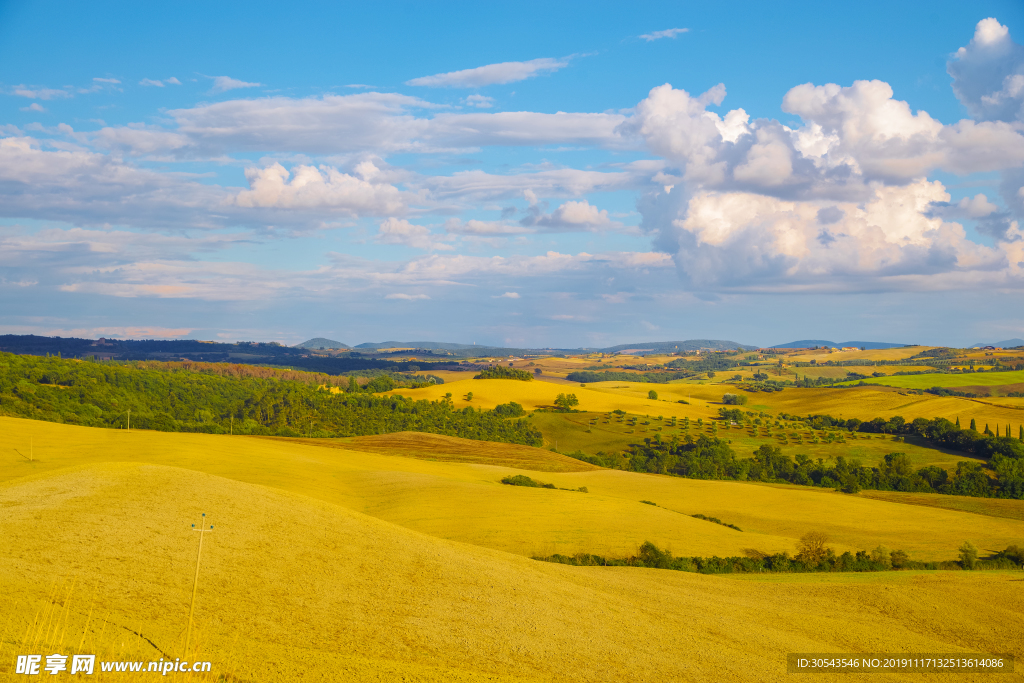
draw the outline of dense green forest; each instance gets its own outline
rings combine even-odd
[[[507,418],[503,412],[456,409],[450,400],[416,401],[398,396],[374,396],[372,390],[387,390],[396,385],[391,375],[381,375],[362,388],[353,376],[344,381],[324,375],[227,364],[140,362],[136,363],[90,362],[0,353],[0,414],[79,425],[115,428],[126,426],[130,412],[131,427],[167,431],[327,437],[379,434],[400,431],[419,431],[475,439],[540,446],[542,435],[525,420]],[[332,393],[328,386],[332,381],[348,390],[342,393]],[[417,376],[415,384],[429,383],[429,378]]]
[[[499,365],[495,365],[484,369],[478,374],[473,377],[473,379],[509,379],[523,381],[533,381],[533,375],[527,371]]]
[[[609,381],[641,382],[646,383],[666,383],[673,380],[690,378],[696,374],[691,372],[665,372],[661,371],[645,372],[597,371],[580,370],[568,373],[565,378],[572,382],[591,383]]]

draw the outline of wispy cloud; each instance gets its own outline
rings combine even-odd
[[[463,101],[464,104],[479,108],[489,108],[493,107],[495,101],[494,98],[489,97],[477,94],[467,96]]]
[[[48,100],[52,99],[69,98],[73,97],[72,93],[66,90],[46,88],[44,87],[30,87],[23,85],[13,86],[13,94],[19,96],[34,99]]]
[[[247,82],[226,76],[212,77],[214,82],[211,92],[218,93],[235,89],[255,87],[259,87],[264,84],[256,82]]]
[[[665,38],[675,39],[678,35],[690,32],[690,28],[673,28],[640,35],[639,38],[649,42]]]
[[[114,78],[110,78],[94,77],[92,80],[97,83],[113,84],[119,84],[122,82],[118,79]]]
[[[504,294],[498,295],[491,298],[500,298],[517,299],[521,298],[518,292],[505,292]]]
[[[540,58],[528,61],[497,63],[469,69],[416,78],[406,82],[407,85],[416,86],[472,88],[495,84],[505,84],[521,81],[543,73],[554,72],[568,65],[569,59]]]
[[[391,293],[385,296],[384,298],[390,300],[399,300],[410,301],[431,299],[428,295],[422,294]]]
[[[180,85],[182,84],[176,77],[172,77],[162,80],[145,78],[140,81],[138,85],[157,87],[165,87],[165,84]]]
[[[42,113],[48,111],[38,103],[34,102],[26,107],[21,108],[21,111],[30,112],[35,112]]]

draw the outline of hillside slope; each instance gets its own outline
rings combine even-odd
[[[214,661],[215,673],[239,681],[755,681],[784,680],[786,652],[1005,652],[1024,655],[1023,597],[1014,574],[965,572],[783,577],[777,582],[629,568],[581,568],[541,563],[493,550],[437,539],[312,498],[180,468],[128,463],[110,463],[41,474],[0,485],[5,514],[4,552],[0,553],[0,608],[15,635],[0,642],[0,671],[8,673],[36,615],[45,613],[49,588],[62,597],[50,612],[62,615],[61,646],[54,634],[50,651],[75,652],[77,647],[108,657],[150,659],[181,656],[197,541],[189,525],[204,511],[216,529],[205,538],[191,657]],[[919,680],[950,680],[946,675],[921,675]],[[848,680],[841,675],[825,675],[815,680]],[[876,674],[871,680],[891,681],[899,678]]]
[[[921,560],[954,560],[957,547],[968,539],[984,551],[997,550],[1024,540],[1024,520],[847,496],[825,489],[725,481],[706,481],[611,470],[541,473],[500,465],[443,462],[253,437],[104,430],[0,417],[0,431],[25,454],[31,438],[36,460],[30,463],[12,450],[5,451],[0,483],[26,476],[44,476],[71,467],[116,462],[178,467],[308,496],[438,537],[525,555],[588,552],[623,557],[647,539],[680,555],[740,555],[746,547],[772,552],[793,551],[798,538],[812,529],[827,533],[837,551],[870,549],[882,544]],[[521,473],[568,490],[586,486],[590,493],[500,485],[502,476]],[[713,516],[740,527],[744,532],[692,518],[693,513]],[[1024,501],[1008,501],[1023,509]]]

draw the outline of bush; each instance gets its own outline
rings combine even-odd
[[[706,516],[702,514],[692,514],[691,517],[714,523],[742,532],[742,530],[737,526],[732,524],[726,523],[716,517]]]
[[[554,489],[555,488],[554,484],[538,482],[527,476],[523,475],[505,476],[501,481],[502,484],[517,486],[533,487]]]
[[[508,402],[510,403],[497,405],[493,410],[494,414],[504,417],[519,417],[525,414],[525,411],[522,406],[516,402]]]

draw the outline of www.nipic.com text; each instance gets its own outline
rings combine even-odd
[[[64,672],[74,675],[80,674],[91,675],[95,672],[96,655],[75,655],[69,656],[57,654],[47,655],[18,655],[15,673],[25,675],[39,675],[44,672],[53,675]],[[190,662],[177,660],[168,662],[162,659],[158,661],[99,661],[99,670],[103,672],[136,672],[159,673],[163,675],[174,672],[210,672],[212,662]]]

